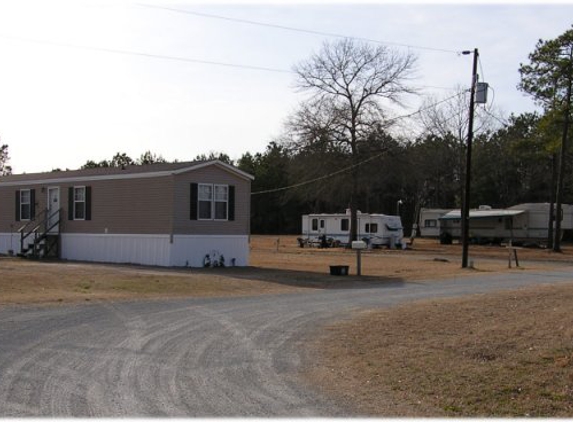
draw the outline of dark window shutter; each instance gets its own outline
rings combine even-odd
[[[196,183],[191,183],[190,190],[190,219],[193,220],[197,220],[198,218],[198,184]]]
[[[85,220],[91,220],[91,197],[92,199],[91,192],[91,186],[86,186],[85,191]]]
[[[73,187],[69,187],[68,192],[68,220],[73,220],[74,218],[74,189]]]
[[[35,218],[35,189],[31,189],[30,192],[30,220],[34,220]]]
[[[228,220],[230,221],[234,221],[235,219],[235,186],[230,185],[232,186],[229,186],[228,197]]]
[[[16,190],[15,195],[15,220],[17,221],[21,221],[20,210],[20,190]]]

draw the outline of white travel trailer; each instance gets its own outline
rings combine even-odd
[[[329,244],[336,244],[345,245],[349,243],[350,231],[350,210],[345,213],[331,214],[310,214],[302,216],[302,237],[300,238],[301,246],[307,245],[320,245],[324,240]],[[358,239],[366,241],[370,248],[385,246],[393,248],[396,247],[403,248],[405,245],[403,241],[403,229],[400,217],[396,216],[381,214],[369,214],[358,211],[357,216],[357,225]]]
[[[470,220],[469,237],[476,242],[498,242],[507,241],[527,243],[532,242],[537,243],[546,241],[548,235],[549,213],[550,203],[527,203],[513,206],[506,209],[493,209],[487,206],[482,206],[478,209],[470,211],[469,216]],[[446,238],[453,239],[461,237],[461,217],[460,210],[453,210],[439,217],[440,227],[440,239]],[[573,205],[563,204],[561,216],[561,237],[565,230],[573,230]]]

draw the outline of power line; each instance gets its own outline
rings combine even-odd
[[[213,61],[177,56],[164,55],[126,50],[115,49],[103,47],[91,46],[46,40],[35,39],[4,34],[0,34],[0,38],[17,41],[30,43],[83,50],[139,57],[175,61],[190,63],[227,67],[251,70],[290,74],[297,74],[291,70],[261,66],[249,65],[225,62]],[[413,87],[448,90],[452,88],[430,85],[416,85]]]
[[[484,112],[488,115],[496,120],[504,126],[508,126],[508,122],[506,120],[505,122],[491,112],[490,111],[493,107],[494,102],[495,98],[495,92],[494,88],[490,85],[488,83],[487,88],[492,90],[492,99],[489,106],[489,110],[487,104],[483,107]],[[482,80],[486,80],[485,79],[484,73],[482,65],[481,56],[482,55],[478,56],[478,61],[481,74],[482,78]]]
[[[492,113],[486,108],[484,108],[485,113],[489,115],[489,116],[493,118],[503,125],[504,127],[509,125],[510,124],[506,121],[504,121],[497,116]]]
[[[394,121],[414,116],[415,115],[432,108],[440,104],[448,101],[452,99],[465,94],[465,92],[458,92],[458,93],[432,104],[424,108],[421,108],[416,111],[409,114],[396,117],[388,120],[391,123],[395,122]]]
[[[478,62],[480,70],[480,74],[482,78],[482,80],[485,80],[485,77],[482,65],[481,57],[479,55],[478,58]]]
[[[459,51],[446,49],[422,46],[378,40],[362,37],[357,37],[334,33],[293,27],[289,26],[262,22],[230,17],[219,15],[192,11],[169,7],[137,3],[139,6],[154,9],[164,10],[172,12],[228,21],[271,28],[289,31],[298,32],[330,37],[342,38],[346,38],[385,45],[392,45],[409,48],[427,50],[446,53],[452,53],[459,54]]]
[[[253,70],[281,73],[288,73],[293,74],[294,72],[290,70],[259,66],[213,61],[166,55],[148,53],[108,48],[91,46],[80,45],[76,44],[43,40],[0,34],[1,38],[31,43],[86,50],[123,55],[135,56],[140,57],[175,61],[193,63],[212,65]]]
[[[273,193],[291,189],[299,187],[313,183],[330,178],[337,175],[344,173],[354,168],[366,163],[379,157],[386,153],[386,151],[381,153],[355,164],[337,171],[314,179],[301,182],[288,186],[284,187],[266,190],[262,191],[252,192],[251,195],[257,195],[262,194]]]

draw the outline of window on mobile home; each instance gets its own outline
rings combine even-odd
[[[435,219],[428,219],[424,220],[424,227],[431,228],[433,228],[437,227],[437,220]]]
[[[29,189],[20,191],[20,220],[31,220],[31,194]]]
[[[190,220],[208,220],[231,221],[235,221],[235,186],[231,185],[226,185],[199,183],[191,183],[190,188]]]
[[[365,232],[368,233],[377,233],[378,231],[378,224],[376,223],[367,223],[365,227]]]
[[[314,218],[316,219],[312,219],[311,224],[311,230],[313,231],[317,231],[318,229],[318,219]]]
[[[86,187],[74,187],[73,191],[74,197],[73,202],[73,206],[74,220],[85,220],[86,214]]]
[[[349,231],[349,219],[348,219],[344,218],[346,219],[341,219],[341,231]]]
[[[199,219],[212,219],[212,212],[213,190],[213,185],[207,184],[199,184],[198,193],[198,209]]]
[[[214,198],[215,220],[227,220],[228,200],[229,196],[228,191],[228,185],[214,185],[214,192],[215,196]]]

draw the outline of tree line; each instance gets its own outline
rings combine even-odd
[[[333,148],[319,148],[304,151],[289,149],[288,144],[271,142],[263,153],[244,154],[236,163],[239,168],[256,176],[252,186],[252,233],[300,233],[301,215],[307,213],[323,213],[343,212],[350,207],[349,199],[356,189],[358,210],[371,213],[400,214],[407,233],[417,220],[420,208],[461,208],[463,196],[463,159],[465,148],[452,134],[423,134],[411,141],[390,135],[381,129],[371,134],[361,149],[356,159],[361,170],[356,188],[350,175],[354,161],[344,153]],[[551,201],[557,166],[556,138],[550,135],[559,129],[559,122],[548,123],[545,117],[534,112],[510,117],[506,126],[495,130],[482,132],[474,138],[473,155],[471,208],[486,204],[496,208],[504,208],[521,203]],[[573,203],[573,177],[568,171],[564,185],[564,203]],[[565,159],[573,166],[570,150]],[[288,189],[279,188],[294,186]]]

